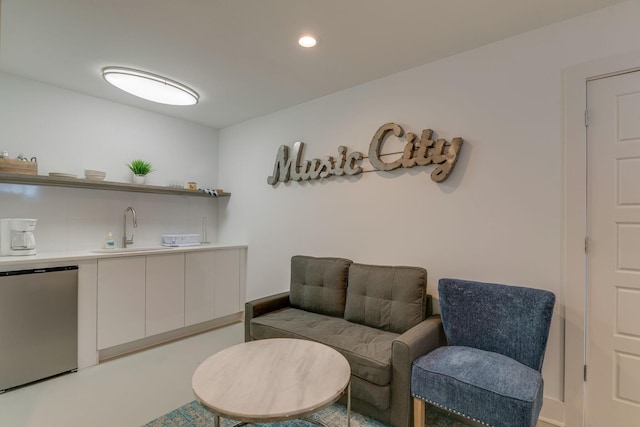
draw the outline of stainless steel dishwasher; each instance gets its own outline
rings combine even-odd
[[[0,393],[12,388],[66,372],[77,370],[77,314],[78,266],[73,266],[0,272]]]

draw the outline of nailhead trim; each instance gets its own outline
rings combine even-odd
[[[445,410],[449,412],[452,412],[458,415],[471,420],[473,421],[489,427],[495,427],[483,422],[485,421],[478,420],[458,411],[448,408],[442,405],[432,401],[419,395],[414,394],[413,397],[418,398],[432,405],[440,408]]]

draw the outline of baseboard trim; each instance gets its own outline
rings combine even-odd
[[[99,362],[103,362],[112,359],[127,355],[153,347],[190,336],[243,321],[244,312],[240,312],[231,315],[205,322],[171,331],[145,338],[124,344],[99,350],[98,355]]]
[[[545,397],[544,400],[543,405],[539,419],[540,423],[540,427],[565,427],[564,416],[564,402],[554,399]]]

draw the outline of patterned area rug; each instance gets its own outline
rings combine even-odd
[[[195,400],[148,423],[144,427],[210,427],[214,425],[214,415]],[[320,422],[329,427],[346,425],[346,407],[340,404],[334,404],[329,407],[309,417]],[[450,417],[444,412],[436,408],[429,408],[426,415],[426,425],[430,427],[468,427],[474,425],[465,423],[460,420]],[[388,427],[384,424],[351,411],[351,427]],[[266,424],[256,424],[272,427],[308,427],[314,425],[303,420],[292,420],[288,421]],[[233,427],[237,421],[221,418],[221,427]]]

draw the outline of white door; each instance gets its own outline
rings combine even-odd
[[[640,71],[591,81],[587,86],[587,104],[589,112],[589,126],[587,132],[587,217],[589,242],[587,261],[587,370],[585,418],[588,427],[640,427]]]

